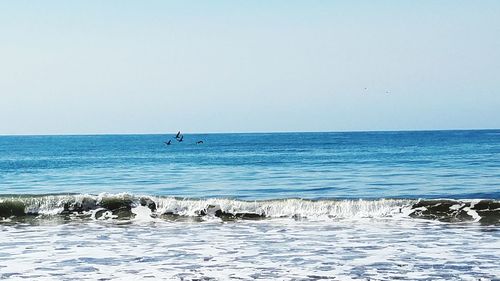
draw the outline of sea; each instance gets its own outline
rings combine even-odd
[[[182,141],[173,133],[141,135],[0,136],[0,279],[11,280],[327,280],[500,280],[500,130],[462,130],[452,131],[344,132],[183,134]]]

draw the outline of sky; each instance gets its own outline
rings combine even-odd
[[[500,128],[500,1],[462,1],[458,0],[422,1],[295,1],[291,0],[251,1],[122,1],[40,1],[0,0],[0,134],[90,134],[194,132],[344,131],[466,129]]]

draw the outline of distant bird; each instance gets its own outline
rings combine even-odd
[[[388,94],[391,92],[389,91],[384,92],[387,94]]]
[[[200,140],[201,141],[197,141],[196,144],[203,144],[204,142]]]
[[[182,142],[183,141],[183,137],[185,136],[181,135],[180,138],[176,139],[179,141],[177,142]]]
[[[177,139],[179,139],[180,135],[181,137],[181,133],[179,130],[175,137]]]
[[[171,140],[167,141],[169,142],[163,142],[167,145],[171,145]]]

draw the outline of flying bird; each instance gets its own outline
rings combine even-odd
[[[163,142],[167,145],[171,145],[171,140],[167,141],[169,142]]]
[[[175,137],[177,139],[179,139],[180,135],[181,137],[181,133],[179,130]]]

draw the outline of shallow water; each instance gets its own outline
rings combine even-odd
[[[298,221],[290,219],[275,219],[260,221],[243,221],[224,223],[212,221],[202,223],[192,222],[166,222],[132,223],[123,225],[107,222],[77,223],[38,225],[35,232],[32,225],[10,225],[1,227],[0,257],[0,276],[13,280],[128,280],[138,278],[157,280],[354,280],[397,280],[488,280],[500,277],[500,230],[495,227],[466,224],[453,225],[431,221],[412,220],[374,219],[341,220],[333,221]]]

